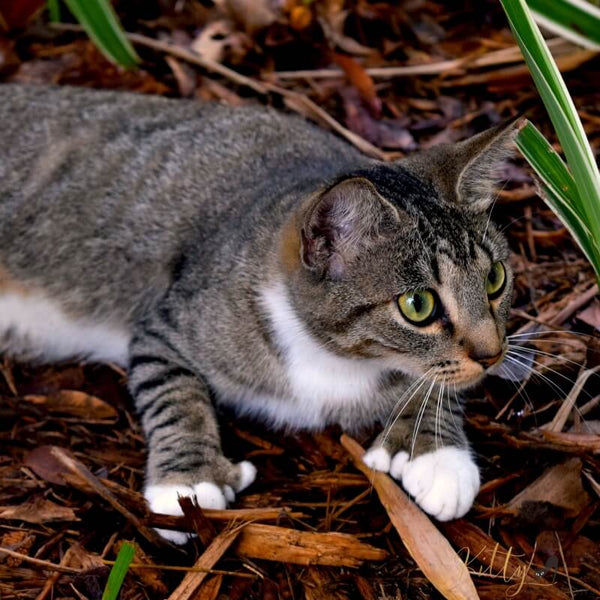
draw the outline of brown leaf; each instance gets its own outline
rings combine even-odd
[[[557,518],[559,522],[567,518],[576,517],[592,500],[583,487],[581,479],[582,463],[579,458],[571,458],[561,464],[550,467],[539,477],[519,493],[507,504],[506,508],[514,511],[519,522],[534,522],[542,524],[546,521],[549,529]]]
[[[60,485],[66,485],[65,475],[68,474],[68,470],[54,455],[52,451],[55,446],[40,446],[31,451],[25,458],[24,462],[26,466],[32,469],[36,475],[49,482]]]
[[[595,328],[596,329],[600,330],[600,302],[596,298],[587,308],[577,314],[576,318],[585,323]]]
[[[240,24],[248,34],[252,35],[266,28],[277,20],[277,14],[269,0],[220,0],[218,3],[224,7],[232,18]]]
[[[34,395],[30,395],[24,396],[23,400],[44,408],[50,412],[71,415],[80,418],[94,420],[108,420],[113,421],[118,418],[118,414],[114,407],[100,399],[80,391],[72,390],[62,390],[46,396]]]
[[[408,497],[387,474],[373,471],[362,462],[363,449],[356,441],[344,434],[341,440],[342,444],[350,454],[355,465],[371,482],[392,523],[398,532],[402,541],[417,564],[435,588],[448,600],[478,600],[477,592],[465,564],[452,548],[447,540],[433,524],[429,518]]]
[[[294,30],[300,31],[307,28],[312,22],[312,13],[308,7],[303,5],[297,5],[292,8],[289,15],[290,25]]]
[[[20,505],[12,506],[0,506],[0,518],[11,520],[18,520],[36,524],[40,524],[57,521],[79,521],[72,508],[59,505],[47,499],[39,497],[27,501]]]
[[[368,105],[374,116],[380,115],[382,106],[381,101],[377,95],[374,83],[372,78],[358,62],[350,56],[339,54],[334,54],[333,58],[338,65],[342,68],[351,84],[357,89],[362,100]]]
[[[46,4],[45,0],[21,0],[17,1],[11,0],[0,0],[0,27],[4,22],[9,29],[23,28]]]
[[[20,554],[28,555],[29,551],[32,547],[37,537],[26,531],[18,529],[20,530],[7,531],[0,538],[0,546],[16,551]],[[22,560],[14,556],[8,556],[6,559],[6,563],[9,567],[14,568],[22,564]],[[0,556],[0,564],[4,560],[1,554]]]

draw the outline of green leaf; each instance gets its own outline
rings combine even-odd
[[[73,14],[83,27],[90,37],[102,52],[109,60],[126,68],[133,68],[141,61],[123,31],[117,16],[108,0],[64,0]]]
[[[600,262],[600,251],[585,222],[585,216],[578,211],[577,190],[573,177],[558,154],[532,123],[528,122],[517,135],[516,142],[519,149],[541,180],[543,197],[546,202],[557,214],[579,244],[588,259],[593,264]]]
[[[115,562],[110,572],[107,583],[102,596],[102,600],[116,600],[127,572],[135,554],[135,548],[131,543],[125,542],[122,546],[118,554]]]
[[[49,13],[51,23],[60,23],[61,19],[60,0],[48,0],[47,2]]]
[[[600,9],[585,0],[529,0],[528,3],[533,13],[533,16],[537,23],[553,33],[589,48],[600,50]]]
[[[600,282],[600,253],[598,249],[600,242],[600,177],[594,156],[577,112],[560,73],[536,24],[524,0],[500,0],[508,17],[510,25],[554,126],[567,160],[568,169],[559,170],[555,159],[552,165],[543,160],[543,156],[532,149],[534,132],[526,128],[521,139],[520,147],[544,183],[546,199],[576,238],[590,260]],[[540,152],[540,139],[536,140]],[[538,138],[544,139],[538,131]]]

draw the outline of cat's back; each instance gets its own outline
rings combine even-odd
[[[246,236],[278,206],[285,213],[278,199],[295,195],[290,190],[304,191],[330,179],[350,165],[363,159],[352,147],[303,120],[260,106],[237,107],[135,94],[66,87],[7,85],[0,85],[0,267],[14,279],[51,291],[54,296],[68,299],[73,308],[107,314],[122,306],[128,315],[149,298],[157,297],[168,283],[172,267],[187,239],[194,236],[212,252],[222,239],[233,240],[241,235],[239,223],[243,222]],[[277,227],[276,216],[269,216],[271,229]]]
[[[167,222],[170,233],[193,220],[211,220],[232,209],[240,210],[245,203],[255,206],[257,198],[284,193],[306,181],[325,180],[359,159],[358,153],[346,143],[301,119],[261,106],[235,107],[137,94],[66,87],[9,85],[0,85],[0,232],[21,213],[30,219],[42,209],[46,220],[55,218],[66,226],[73,225],[84,234],[91,234],[100,227],[124,227],[129,231],[159,233]]]

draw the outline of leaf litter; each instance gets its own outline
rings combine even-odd
[[[125,541],[134,543],[135,555],[120,598],[334,599],[524,598],[595,598],[600,596],[600,452],[599,317],[593,273],[562,226],[537,196],[524,162],[516,159],[505,167],[493,214],[509,238],[516,281],[509,329],[519,353],[533,355],[534,374],[521,384],[493,377],[470,395],[466,424],[485,482],[472,510],[464,519],[437,525],[421,512],[388,476],[372,473],[359,462],[360,446],[334,427],[318,434],[283,436],[250,422],[222,420],[224,443],[237,459],[251,457],[262,474],[230,511],[208,511],[186,502],[183,517],[149,514],[141,494],[145,446],[122,373],[108,366],[79,363],[36,367],[5,361],[0,365],[0,594],[4,599],[101,598],[114,559]],[[406,3],[328,0],[322,2],[229,0],[169,3],[122,0],[115,6],[143,61],[141,70],[124,71],[107,62],[75,25],[50,26],[39,1],[23,3],[17,11],[0,6],[0,80],[90,86],[220,101],[232,104],[267,103],[299,113],[342,136],[372,156],[388,160],[431,145],[463,139],[510,116],[524,112],[553,140],[549,124],[496,1],[488,0],[474,11],[463,5],[425,0]],[[555,37],[550,42],[595,150],[600,142],[599,63],[596,55]],[[154,535],[153,526],[196,532],[186,548],[171,548]],[[375,433],[368,430],[357,439],[364,448]]]

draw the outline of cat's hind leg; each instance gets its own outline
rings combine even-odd
[[[462,427],[462,418],[457,406],[454,410],[448,406],[441,410],[439,403],[431,399],[431,391],[428,398],[423,395],[414,399],[378,437],[363,457],[364,463],[375,470],[387,472],[401,482],[405,489],[422,509],[442,522],[464,516],[471,507],[480,486],[480,475]]]

